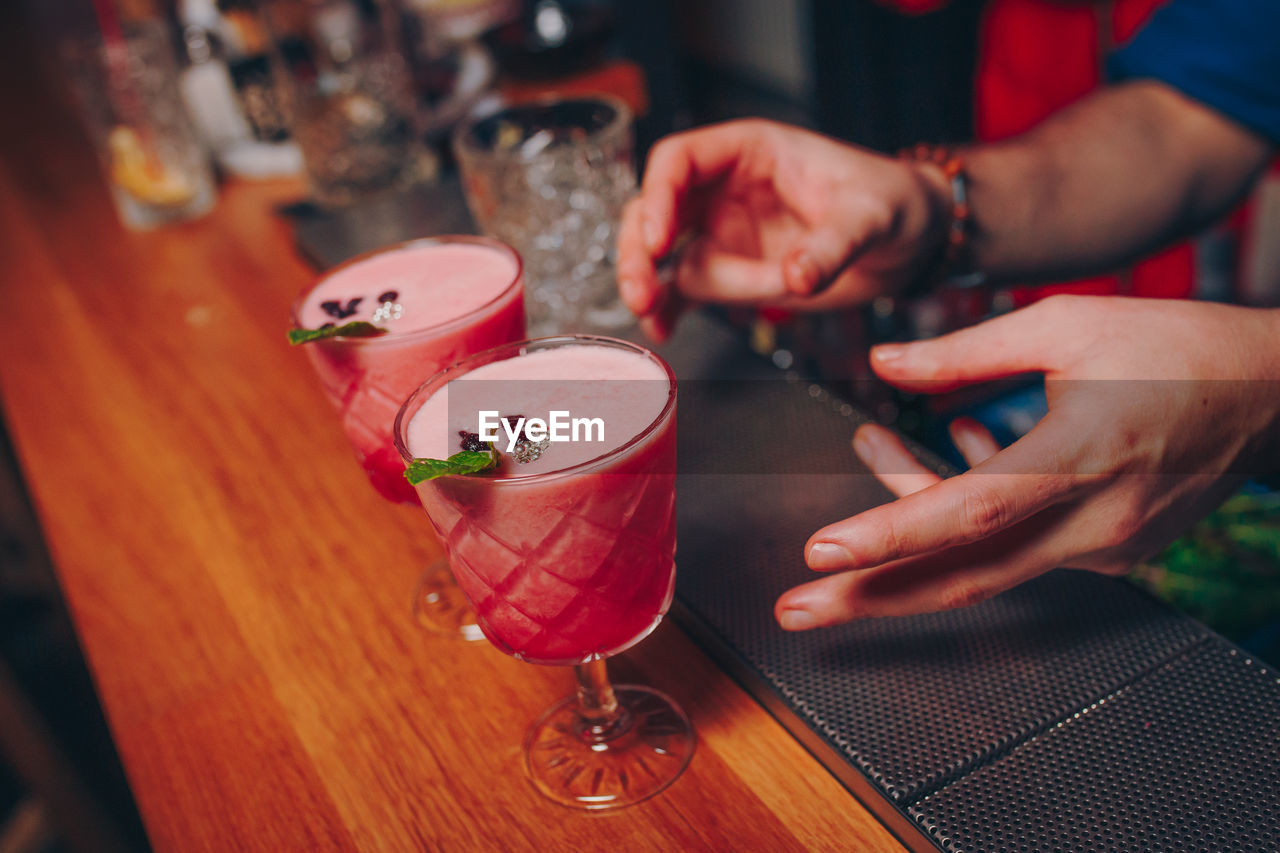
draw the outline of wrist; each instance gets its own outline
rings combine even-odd
[[[951,192],[949,182],[941,168],[933,163],[904,160],[901,165],[909,172],[913,189],[914,204],[906,210],[902,220],[904,243],[910,249],[910,258],[898,290],[899,295],[910,297],[927,293],[938,285],[938,272],[944,267],[951,219]]]
[[[951,182],[940,165],[931,161],[910,161],[910,165],[925,196],[926,216],[927,223],[924,244],[924,256],[931,259],[940,253],[945,252],[952,221],[952,195]]]
[[[976,266],[973,251],[974,224],[969,196],[969,181],[965,163],[960,154],[948,148],[919,145],[902,152],[901,156],[912,165],[917,180],[925,195],[928,224],[919,243],[919,259],[922,267],[911,289],[917,292],[935,287],[972,287],[984,283],[985,277]]]
[[[935,209],[944,228],[950,224],[950,210],[952,202],[951,182],[941,165],[932,160],[906,161],[913,167],[929,198],[931,207]]]

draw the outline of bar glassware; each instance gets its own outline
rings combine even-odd
[[[392,428],[400,404],[425,377],[470,354],[524,337],[523,278],[519,256],[509,247],[490,238],[467,236],[440,236],[389,246],[357,257],[330,270],[296,299],[291,317],[294,328],[304,328],[314,292],[339,276],[353,282],[342,287],[342,305],[357,298],[405,324],[402,329],[379,337],[335,337],[303,345],[322,386],[339,415],[344,430],[373,487],[384,497],[396,503],[418,504],[418,496],[403,478],[403,466],[393,444]],[[390,280],[377,264],[398,253],[421,253],[420,265],[430,271],[432,250],[452,246],[481,248],[509,258],[514,274],[492,299],[458,316],[435,316],[436,305],[418,300],[418,306],[428,314],[425,318],[412,316],[407,288]],[[481,635],[444,559],[424,572],[414,598],[414,614],[420,625],[437,633],[477,640]],[[361,269],[369,269],[372,275],[359,276]],[[406,292],[386,293],[394,286]],[[383,294],[396,297],[383,302]]]
[[[354,204],[368,197],[409,187],[434,174],[435,162],[421,142],[421,126],[396,18],[382,3],[351,0],[266,0],[261,7],[275,43],[274,53],[291,119],[291,133],[301,148],[313,199],[322,206],[334,208]]]
[[[635,191],[632,115],[628,107],[617,98],[602,96],[545,100],[514,106],[463,124],[454,131],[453,148],[462,173],[465,196],[472,214],[484,232],[514,246],[525,258],[530,335],[573,332],[606,332],[629,326],[634,320],[617,297],[615,242],[623,205]]]
[[[447,476],[417,484],[423,506],[449,555],[460,586],[474,607],[481,630],[501,650],[529,663],[574,666],[577,693],[553,705],[527,732],[524,753],[526,768],[537,790],[560,804],[593,811],[635,804],[665,789],[686,768],[696,740],[686,715],[668,696],[645,686],[610,684],[604,661],[639,642],[656,627],[672,601],[675,575],[675,378],[667,364],[643,347],[610,338],[576,335],[514,343],[470,357],[434,376],[407,400],[396,418],[396,447],[407,466],[414,458],[410,448],[419,429],[446,428],[432,420],[440,403],[424,412],[424,426],[410,425],[436,393],[453,389],[442,405],[469,412],[463,386],[484,386],[483,377],[465,381],[471,371],[567,347],[577,348],[576,358],[590,359],[608,348],[647,358],[664,380],[665,403],[649,423],[614,449],[588,461],[525,476]],[[635,379],[606,380],[592,385],[614,399],[631,391]],[[522,379],[523,383],[557,384],[555,379]],[[564,383],[549,392],[560,400]]]

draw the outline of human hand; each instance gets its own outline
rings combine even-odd
[[[914,614],[971,605],[1059,566],[1118,575],[1167,544],[1232,493],[1250,475],[1275,470],[1280,462],[1280,312],[1211,304],[1098,297],[1057,296],[986,323],[933,340],[873,348],[871,365],[882,378],[901,388],[923,392],[946,391],[970,383],[1032,371],[1045,373],[1049,413],[1025,436],[1003,451],[973,421],[953,424],[953,434],[972,467],[967,473],[942,481],[918,463],[888,429],[864,426],[854,439],[858,455],[900,499],[820,529],[806,544],[806,561],[813,570],[837,574],[790,589],[776,602],[775,615],[789,631],[831,625],[863,617]]]
[[[725,123],[673,135],[656,144],[649,157],[640,193],[625,207],[618,239],[618,274],[621,297],[653,337],[665,339],[686,301],[776,305],[800,310],[821,309],[864,301],[907,284],[937,258],[942,249],[951,192],[939,167],[896,160],[797,128],[755,119]],[[672,284],[659,281],[658,264],[670,254],[678,255]]]

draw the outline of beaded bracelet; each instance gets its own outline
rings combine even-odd
[[[962,158],[947,147],[918,144],[899,153],[902,158],[924,163],[932,163],[940,168],[950,185],[952,200],[947,240],[936,279],[941,279],[944,287],[955,288],[977,287],[985,282],[986,275],[972,268],[971,245],[973,218],[968,196],[968,179]]]

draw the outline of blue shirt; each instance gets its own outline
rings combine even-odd
[[[1132,40],[1109,59],[1108,70],[1112,80],[1156,79],[1207,105],[1274,142],[1280,142],[1280,0],[1171,0],[1157,11]]]

